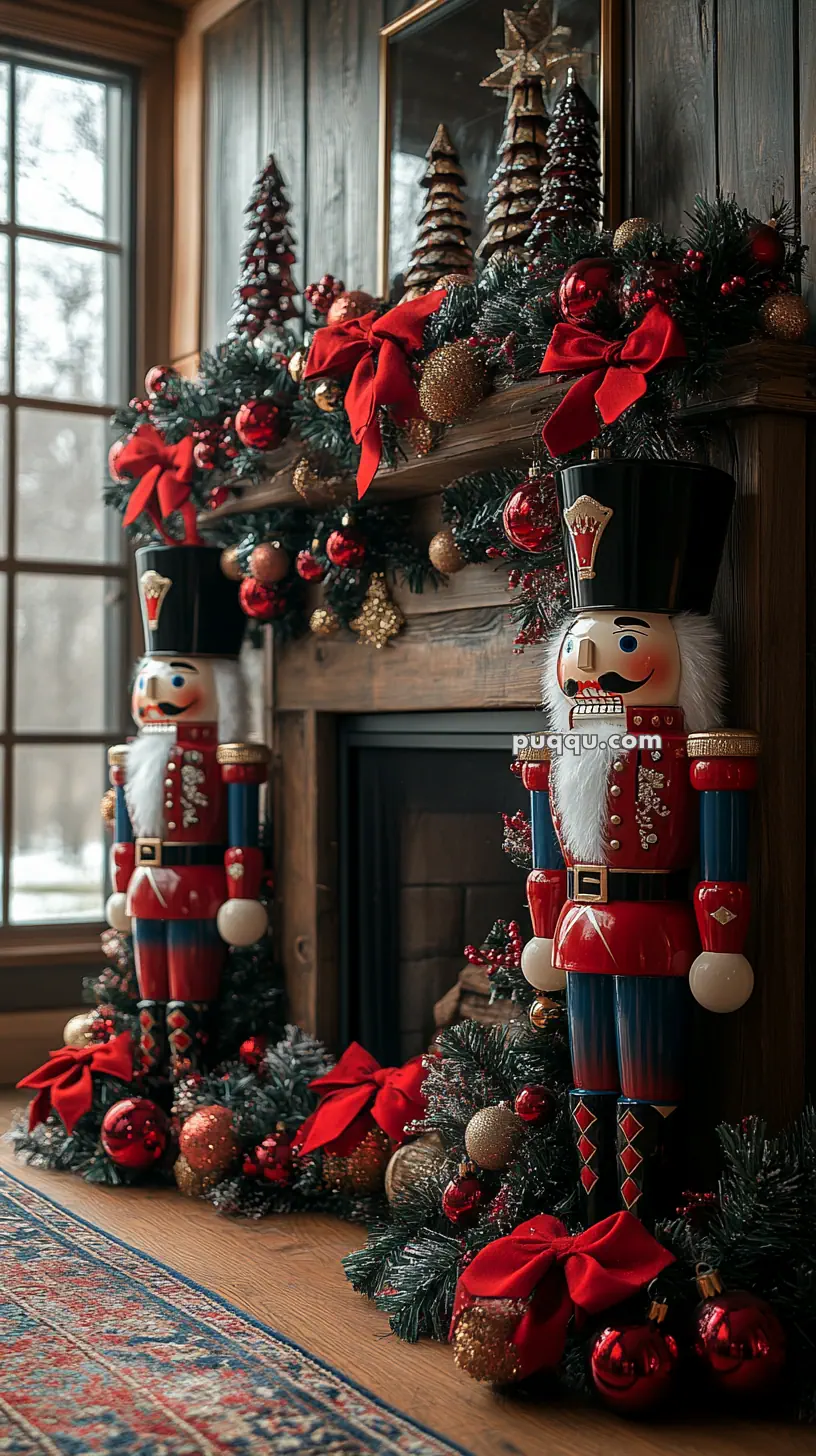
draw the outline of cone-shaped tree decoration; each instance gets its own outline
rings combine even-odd
[[[463,282],[473,278],[473,252],[467,240],[471,230],[465,213],[462,190],[465,183],[465,177],[458,155],[444,124],[439,124],[426,156],[429,165],[421,181],[428,194],[418,219],[417,239],[405,277],[405,299],[419,297],[436,285],[440,278],[453,274],[461,276]]]
[[[589,229],[599,227],[601,222],[601,200],[598,129],[598,115],[594,105],[577,80],[574,68],[567,69],[566,83],[553,109],[548,136],[548,157],[543,171],[541,200],[534,215],[530,246],[535,253],[550,240],[553,230],[569,225]]]
[[[246,242],[242,253],[241,278],[236,293],[236,308],[231,325],[231,333],[255,337],[268,327],[274,328],[297,316],[297,309],[293,301],[297,289],[290,271],[295,260],[293,239],[288,220],[290,204],[281,175],[274,158],[270,156],[257,179],[245,211],[248,215]]]
[[[532,218],[539,201],[542,169],[546,159],[548,120],[542,90],[542,77],[545,71],[545,40],[549,38],[552,0],[538,0],[527,14],[505,10],[505,47],[496,52],[503,63],[498,70],[483,80],[481,85],[509,93],[510,97],[500,151],[500,161],[491,181],[486,210],[486,233],[477,250],[477,256],[486,260],[495,256],[502,257],[525,246],[532,230]]]

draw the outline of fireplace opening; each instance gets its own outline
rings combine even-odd
[[[525,875],[502,850],[502,814],[526,808],[528,796],[511,768],[513,733],[542,731],[538,713],[502,711],[365,715],[340,720],[340,1043],[358,1040],[385,1065],[394,1065],[427,1049],[435,1030],[434,1005],[454,984],[466,961],[462,950],[467,943],[480,944],[497,918],[519,919],[526,936]]]

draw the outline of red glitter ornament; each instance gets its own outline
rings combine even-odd
[[[575,324],[586,325],[592,322],[599,305],[612,299],[615,271],[613,263],[606,259],[582,259],[566,269],[558,289],[558,302],[563,318]]]
[[[285,597],[274,588],[266,585],[252,577],[247,577],[241,583],[239,591],[240,604],[246,615],[261,621],[270,621],[283,615],[286,608]]]
[[[293,1134],[288,1133],[282,1123],[278,1124],[275,1132],[267,1136],[243,1161],[243,1171],[246,1176],[258,1178],[263,1181],[278,1186],[286,1186],[291,1182],[293,1167]]]
[[[144,384],[146,394],[152,398],[158,398],[169,397],[169,388],[175,377],[175,370],[166,366],[153,366],[146,374]]]
[[[526,1124],[532,1126],[541,1126],[550,1122],[555,1114],[556,1102],[553,1092],[544,1084],[531,1084],[521,1089],[516,1096],[513,1111]]]
[[[717,1271],[701,1270],[697,1280],[699,1290],[704,1297],[694,1314],[694,1352],[707,1368],[710,1378],[719,1389],[740,1397],[764,1395],[776,1385],[786,1361],[786,1335],[781,1323],[769,1304],[747,1291],[723,1291]]]
[[[443,1213],[451,1223],[459,1228],[474,1223],[485,1200],[485,1188],[473,1172],[473,1165],[469,1163],[460,1164],[459,1173],[448,1183],[443,1191],[441,1205]]]
[[[296,555],[295,568],[297,573],[304,581],[311,582],[322,580],[325,574],[325,569],[316,557],[308,550],[303,550]]]
[[[757,223],[750,228],[748,236],[748,251],[753,262],[761,267],[776,270],[783,265],[785,258],[785,245],[776,225],[772,223]]]
[[[252,1070],[257,1070],[264,1058],[267,1048],[267,1039],[259,1035],[252,1035],[244,1039],[239,1048],[239,1058],[242,1063]]]
[[[503,513],[503,526],[506,537],[518,550],[534,553],[543,551],[557,530],[557,505],[554,476],[550,474],[543,476],[530,474],[511,494],[505,505]]]
[[[351,526],[343,526],[331,532],[326,543],[326,555],[333,565],[344,568],[356,566],[363,562],[366,552],[365,541],[360,531]]]
[[[667,1399],[674,1384],[678,1362],[678,1352],[676,1340],[651,1321],[640,1325],[607,1326],[591,1342],[589,1360],[591,1380],[603,1404],[622,1414],[640,1413],[653,1409]]]
[[[241,405],[235,416],[234,426],[235,434],[244,446],[261,450],[272,449],[280,443],[280,414],[278,408],[270,400],[248,400]]]
[[[156,1165],[162,1158],[167,1147],[169,1127],[168,1119],[162,1110],[150,1099],[128,1097],[117,1102],[106,1112],[101,1126],[100,1139],[105,1152],[117,1166],[134,1171],[145,1171]]]

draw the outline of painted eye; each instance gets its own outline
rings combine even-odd
[[[620,650],[626,653],[630,653],[636,650],[638,646],[638,638],[632,634],[625,634],[619,638],[619,646]]]
[[[573,640],[571,637],[567,637],[565,644],[565,651],[568,653],[572,653],[574,646]]]
[[[183,676],[176,673],[171,679],[171,685],[175,688],[179,688],[183,686],[185,680]]]
[[[145,686],[145,681],[144,677],[139,677],[137,686],[139,691],[143,691]]]

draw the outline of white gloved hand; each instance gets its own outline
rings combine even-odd
[[[741,953],[704,950],[694,959],[689,974],[690,989],[695,1000],[707,1010],[718,1013],[727,1013],[737,1010],[747,1002],[753,990],[754,976],[749,961]]]
[[[524,945],[521,956],[521,969],[526,980],[539,992],[561,991],[566,987],[566,975],[564,971],[553,966],[552,955],[554,942],[551,938],[534,937]]]
[[[124,892],[114,892],[109,897],[106,903],[105,910],[106,919],[111,928],[122,933],[131,933],[131,918],[126,909],[127,897]]]
[[[219,909],[217,915],[217,928],[223,940],[229,945],[237,947],[249,946],[261,939],[268,927],[268,918],[266,908],[258,900],[232,899],[224,902]]]

